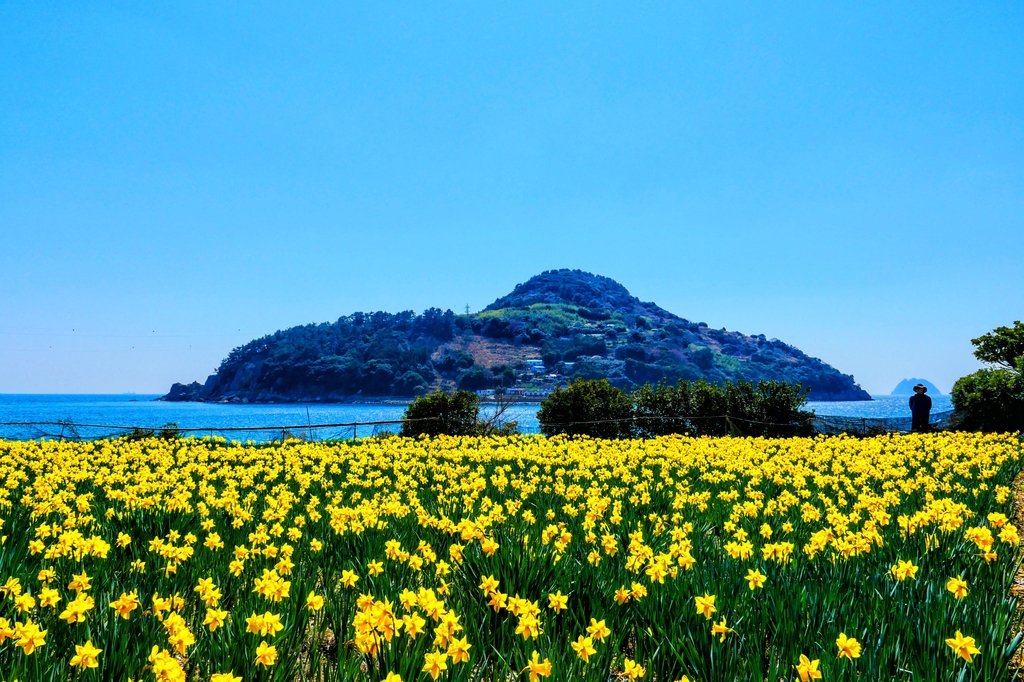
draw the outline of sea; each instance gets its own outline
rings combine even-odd
[[[402,418],[405,406],[401,404],[232,404],[167,402],[156,400],[159,395],[0,394],[0,439],[23,440],[46,438],[95,438],[114,435],[135,429],[158,429],[174,425],[183,435],[216,436],[239,441],[267,441],[293,436],[316,440],[371,437],[388,431],[397,432],[401,427],[396,422]],[[876,419],[909,417],[908,396],[878,395],[871,401],[831,402],[810,402],[805,406],[819,415]],[[539,433],[536,403],[510,406],[500,418],[517,421],[521,432]],[[949,395],[934,395],[932,415],[953,409]],[[483,417],[493,416],[493,406],[484,406]]]

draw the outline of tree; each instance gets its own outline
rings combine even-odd
[[[1024,324],[1016,320],[1012,327],[1001,327],[973,340],[975,358],[998,367],[981,370],[957,380],[951,392],[952,401],[954,406],[953,425],[963,430],[1005,432],[1024,431]]]
[[[709,347],[699,347],[690,349],[690,356],[693,363],[702,370],[710,370],[714,365],[714,353]]]
[[[403,416],[406,421],[402,426],[401,435],[410,437],[419,435],[486,436],[508,436],[518,433],[518,423],[507,418],[507,410],[514,404],[514,400],[507,400],[500,397],[495,403],[493,411],[487,419],[480,419],[480,399],[475,393],[460,390],[450,394],[439,391],[432,394],[418,397],[407,408]]]
[[[970,431],[1011,432],[1024,430],[1024,379],[1020,372],[1001,369],[983,369],[957,380],[952,390],[952,400],[955,410],[952,422],[956,428]]]
[[[689,387],[681,382],[674,387],[662,380],[655,385],[647,382],[634,391],[631,396],[634,403],[635,426],[637,433],[643,437],[656,437],[661,435],[677,433],[691,433],[693,426],[684,418],[690,414]]]
[[[644,385],[631,394],[635,405],[635,422],[638,435],[649,437],[670,434],[686,434],[696,436],[721,436],[737,432],[750,436],[781,437],[813,434],[812,413],[802,410],[808,391],[802,386],[779,381],[760,381],[756,383],[743,380],[718,385],[702,380],[694,382],[680,381],[674,387],[663,382],[656,386]]]
[[[440,359],[434,362],[434,365],[438,371],[445,372],[449,372],[463,369],[467,369],[474,365],[474,359],[472,355],[462,350],[455,350],[447,349]]]
[[[1002,326],[978,338],[972,339],[971,343],[975,346],[974,356],[983,362],[998,365],[1007,370],[1017,370],[1018,360],[1024,356],[1024,324],[1020,321],[1015,321],[1012,327]]]
[[[542,402],[538,415],[542,433],[546,435],[564,434],[573,435],[587,435],[599,438],[627,438],[632,436],[632,402],[626,393],[610,384],[606,379],[596,380],[575,380],[565,389],[557,388]]]
[[[461,390],[450,394],[439,391],[428,395],[417,397],[407,408],[403,416],[404,420],[430,420],[428,421],[406,421],[402,426],[401,435],[406,436],[429,435],[434,436],[443,434],[457,436],[478,434],[479,396],[470,392]]]
[[[391,394],[401,396],[420,395],[425,393],[427,389],[427,382],[420,373],[410,370],[395,378],[391,386]]]
[[[800,385],[781,381],[762,381],[754,382],[740,380],[725,385],[724,390],[727,414],[738,422],[738,428],[747,436],[776,437],[807,436],[813,434],[813,413],[801,409],[810,390]]]
[[[491,386],[493,382],[490,372],[479,366],[474,366],[461,373],[458,379],[458,387],[463,390],[473,391],[487,388]]]

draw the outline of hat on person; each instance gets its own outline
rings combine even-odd
[[[915,391],[918,389],[923,389],[924,392],[927,392],[927,387],[920,383],[913,387]]]

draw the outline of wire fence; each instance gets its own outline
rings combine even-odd
[[[816,432],[827,434],[833,434],[846,433],[860,435],[872,435],[886,433],[909,433],[912,429],[912,417],[866,418],[821,415],[813,419]],[[930,414],[929,421],[929,427],[934,430],[940,430],[949,428],[954,410],[947,410]]]
[[[423,418],[319,424],[314,423],[264,426],[224,426],[180,427],[173,423],[158,426],[112,425],[77,423],[70,420],[48,421],[14,421],[0,422],[0,440],[28,440],[51,439],[77,441],[111,439],[123,437],[161,437],[168,438],[180,436],[217,437],[240,442],[269,442],[296,439],[311,442],[353,440],[399,432],[406,423],[437,421],[437,418]],[[551,425],[568,430],[595,425],[630,422],[642,429],[645,423],[667,421],[682,434],[706,431],[697,425],[712,422],[719,424],[723,433],[739,436],[748,435],[764,427],[787,428],[795,426],[800,422],[777,422],[724,415],[674,416],[642,415],[630,418],[578,421]],[[815,432],[825,434],[872,435],[886,433],[906,433],[911,431],[911,417],[865,418],[815,414],[810,420]],[[930,428],[938,430],[949,427],[953,409],[931,414]],[[523,429],[536,432],[537,428]]]
[[[181,427],[172,423],[154,426],[107,425],[75,422],[70,420],[48,421],[18,421],[0,422],[0,440],[28,440],[51,439],[77,441],[112,439],[123,437],[217,437],[240,442],[269,442],[296,439],[312,442],[356,439],[379,436],[400,431],[403,424],[438,420],[432,417],[427,418],[316,424],[309,422],[305,424],[262,426],[223,426]]]
[[[835,435],[843,433],[854,435],[873,435],[885,433],[908,433],[912,431],[912,417],[866,418],[815,414],[807,421],[790,421],[784,422],[753,419],[725,414],[717,415],[685,416],[637,415],[629,418],[609,419],[555,423],[548,425],[565,429],[581,426],[622,423],[632,423],[642,431],[645,423],[670,422],[670,428],[675,427],[679,433],[688,433],[706,431],[708,422],[716,424],[721,432],[739,436],[747,435],[761,427],[773,427],[779,429],[793,429],[809,423],[816,433]],[[954,410],[946,410],[930,414],[928,427],[932,430],[941,430],[949,428]]]

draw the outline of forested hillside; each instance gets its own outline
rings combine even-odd
[[[615,385],[628,389],[649,382],[705,379],[716,382],[739,379],[777,379],[809,386],[811,400],[871,399],[849,376],[781,341],[719,329],[681,318],[652,303],[641,302],[615,280],[575,270],[556,270],[533,277],[477,314],[459,315],[432,307],[423,313],[354,313],[331,323],[298,326],[257,339],[231,351],[206,383],[175,384],[165,399],[259,402],[332,401],[385,397],[406,398],[443,386],[474,390],[496,388],[543,391],[576,378],[607,378]]]

